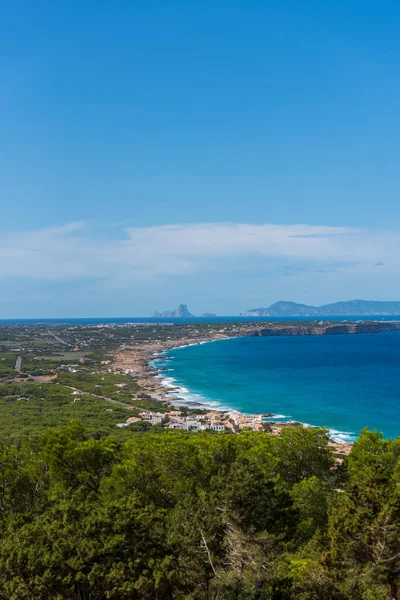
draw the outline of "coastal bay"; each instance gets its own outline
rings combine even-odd
[[[316,426],[325,425],[330,428],[332,437],[338,443],[352,443],[364,426],[385,430],[385,435],[396,435],[395,431],[381,426],[381,409],[375,416],[370,407],[364,415],[362,404],[362,375],[355,378],[348,391],[353,399],[343,395],[341,385],[346,387],[348,379],[344,380],[340,357],[345,361],[369,347],[373,355],[375,343],[379,347],[385,346],[387,339],[394,340],[389,352],[398,349],[400,338],[396,332],[400,329],[399,322],[367,322],[351,323],[296,323],[238,324],[205,331],[194,326],[179,326],[181,335],[172,340],[160,339],[144,343],[139,342],[116,353],[114,365],[124,371],[132,371],[140,384],[152,396],[164,401],[219,411],[233,409],[239,412],[277,415],[270,418],[278,428],[288,426],[293,420]],[[270,362],[267,382],[262,371],[255,372],[253,368],[265,343],[276,359],[276,348],[287,348],[281,365]],[[306,384],[295,379],[286,361],[295,357],[306,358],[307,348],[315,349],[316,355],[308,358],[303,366],[310,377]],[[240,354],[235,356],[235,349],[242,348],[244,344],[256,348],[249,364]],[[335,399],[346,398],[344,404],[351,414],[352,406],[359,419],[349,421],[349,415],[335,405]],[[325,411],[321,411],[312,403],[316,388]],[[348,364],[352,377],[357,371],[357,365]],[[249,390],[245,383],[246,377],[255,383]],[[214,340],[227,340],[222,344],[203,344]],[[230,364],[224,375],[227,356],[235,365]],[[241,381],[236,380],[242,369],[246,372]],[[330,374],[321,376],[321,370],[325,366]],[[368,387],[374,376],[372,369]],[[373,385],[371,395],[378,392]],[[231,389],[236,381],[236,387],[233,394]],[[321,345],[326,349],[321,355]],[[380,385],[378,375],[375,382]]]
[[[207,342],[239,337],[326,336],[349,334],[361,334],[400,331],[400,322],[394,321],[360,321],[354,322],[301,321],[297,322],[235,323],[192,325],[186,324],[169,327],[161,325],[154,329],[151,337],[136,338],[132,344],[125,344],[113,352],[113,366],[123,372],[133,374],[138,377],[138,381],[143,388],[164,399],[165,390],[156,378],[157,370],[150,364],[155,357],[167,351],[175,348],[195,345]]]

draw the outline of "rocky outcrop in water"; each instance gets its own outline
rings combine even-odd
[[[189,311],[186,304],[180,304],[176,310],[172,311],[157,312],[157,311],[154,312],[153,317],[158,318],[156,317],[165,318],[193,318],[194,316]]]

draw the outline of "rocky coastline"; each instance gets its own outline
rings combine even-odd
[[[174,339],[161,338],[156,340],[140,340],[129,346],[125,346],[114,353],[113,368],[118,371],[135,377],[145,393],[156,399],[171,404],[171,393],[174,388],[167,388],[163,385],[157,369],[151,365],[152,361],[164,352],[173,348],[237,337],[327,335],[375,333],[390,331],[400,331],[400,322],[363,321],[361,322],[350,322],[266,323],[260,324],[252,323],[221,324],[220,328],[205,332],[193,326],[181,326],[182,336]],[[338,452],[349,451],[352,445],[332,442],[332,447]],[[275,422],[278,429],[289,424]]]
[[[389,322],[379,321],[345,322],[321,322],[316,323],[292,324],[280,324],[276,323],[259,326],[251,330],[244,331],[241,335],[246,336],[291,336],[322,335],[355,334],[388,332],[400,330],[400,322],[388,321]]]
[[[126,345],[114,353],[114,367],[124,372],[131,372],[140,378],[139,384],[153,392],[164,393],[159,383],[155,378],[156,370],[149,363],[159,354],[172,348],[237,337],[286,336],[330,335],[376,333],[395,331],[400,331],[400,322],[390,321],[330,322],[322,321],[318,322],[297,322],[293,323],[273,322],[260,324],[256,323],[237,323],[221,324],[218,329],[204,331],[200,328],[190,325],[179,326],[181,335],[171,340],[167,335],[160,335],[160,339],[152,340],[137,340],[130,346]]]

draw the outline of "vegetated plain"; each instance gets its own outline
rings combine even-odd
[[[142,420],[120,428],[115,425],[146,411],[168,412],[168,406],[150,397],[134,373],[113,372],[113,355],[122,348],[161,339],[178,340],[188,333],[188,326],[51,327],[1,326],[0,331],[0,491],[1,538],[0,551],[0,598],[39,600],[174,599],[203,600],[260,599],[391,600],[399,598],[400,558],[399,548],[400,530],[400,439],[384,441],[378,433],[364,431],[347,458],[335,461],[325,429],[285,428],[277,438],[266,432],[221,433],[172,431]],[[212,326],[195,326],[190,335],[204,336],[212,331]],[[15,370],[17,356],[22,358],[20,370]]]

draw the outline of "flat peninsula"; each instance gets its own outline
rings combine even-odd
[[[347,322],[334,322],[320,321],[318,322],[274,323],[258,324],[252,327],[246,324],[239,324],[243,329],[240,333],[234,332],[231,337],[238,336],[264,336],[305,335],[323,335],[346,334],[376,333],[394,331],[400,330],[400,322],[390,321],[369,321]]]

